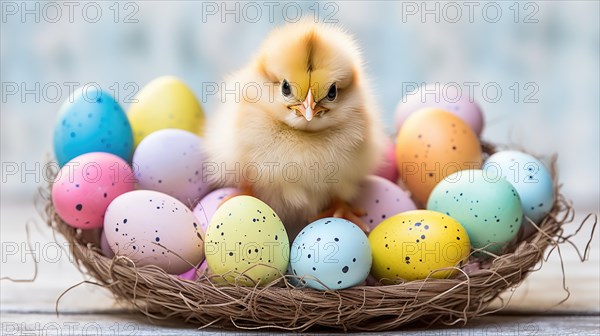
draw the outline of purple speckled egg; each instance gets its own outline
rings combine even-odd
[[[416,111],[425,108],[439,108],[452,113],[464,120],[473,130],[479,137],[483,129],[484,123],[482,112],[471,96],[467,87],[462,87],[455,83],[451,84],[437,84],[428,84],[417,89],[407,93],[398,104],[395,113],[395,118],[396,130],[399,130],[406,118]]]
[[[206,232],[208,224],[219,206],[220,206],[227,197],[240,193],[240,189],[228,187],[230,188],[223,188],[215,190],[211,192],[203,198],[201,200],[196,206],[193,211],[194,214],[198,220],[203,231]]]
[[[101,250],[104,256],[105,256],[112,259],[115,255],[110,246],[106,237],[104,230],[103,230],[101,234],[100,240],[100,244]]]
[[[208,265],[205,259],[198,267],[192,268],[189,270],[183,273],[178,275],[177,277],[184,280],[196,281],[198,278],[206,272]]]
[[[398,213],[417,209],[417,208],[407,192],[402,189],[397,185],[379,176],[369,176],[362,182],[358,198],[352,202],[352,206],[358,209],[362,209],[366,214],[360,218],[373,230],[379,223],[392,216]]]
[[[396,147],[394,143],[390,138],[386,138],[386,152],[382,163],[374,174],[384,178],[396,183],[399,177],[399,172],[397,166],[396,151]]]

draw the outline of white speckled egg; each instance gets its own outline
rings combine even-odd
[[[163,193],[147,190],[138,190],[123,194],[115,199],[109,206],[106,212],[104,223],[105,234],[111,248],[116,255],[129,257],[137,266],[154,265],[159,267],[171,274],[179,274],[189,270],[191,265],[198,265],[204,257],[204,240],[196,219],[191,210],[178,200]]]
[[[281,274],[285,273],[289,259],[289,242],[287,233],[281,220],[277,215],[267,204],[256,198],[244,195],[231,198],[220,206],[212,217],[206,233],[206,241],[205,252],[209,270],[211,274],[222,275],[222,279],[216,277],[215,281],[223,280],[229,283],[236,283],[240,285],[253,286],[257,283],[263,285],[278,278]]]
[[[203,231],[206,232],[211,219],[218,208],[224,201],[227,197],[241,193],[240,190],[236,188],[221,188],[211,192],[203,198],[196,206],[193,211],[194,214],[198,220]]]
[[[384,178],[377,176],[369,176],[361,183],[359,195],[356,200],[352,202],[352,206],[365,212],[361,219],[372,229],[385,219],[401,212],[417,209],[409,194],[397,185]]]
[[[512,184],[520,196],[524,214],[534,222],[539,223],[549,212],[552,207],[554,198],[552,177],[546,168],[539,160],[532,156],[518,151],[509,150],[496,153],[489,157],[485,162],[482,168],[487,175],[492,176],[499,176],[503,177]],[[525,222],[527,232],[535,229],[527,222]]]
[[[332,289],[336,290],[347,288],[361,284],[365,281],[369,274],[372,262],[372,255],[368,238],[358,226],[344,219],[338,218],[323,218],[312,223],[305,227],[299,234],[292,245],[290,256],[291,269],[293,274],[303,278],[304,284],[309,287],[321,290]]]
[[[154,132],[145,137],[137,147],[133,157],[133,166],[139,188],[163,192],[176,198],[191,208],[209,191],[209,182],[203,179],[202,170],[204,161],[203,148],[203,141],[198,135],[179,129],[165,129]]]

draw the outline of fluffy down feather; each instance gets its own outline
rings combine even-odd
[[[287,25],[273,31],[265,41],[259,52],[247,66],[228,78],[226,87],[231,88],[239,85],[244,96],[227,95],[215,117],[210,121],[207,133],[207,146],[209,161],[219,168],[208,175],[215,186],[241,186],[251,188],[253,194],[267,203],[280,215],[292,239],[306,225],[308,220],[323,210],[335,199],[349,201],[357,195],[359,182],[377,167],[381,160],[384,136],[375,102],[369,90],[369,83],[365,77],[360,53],[352,38],[338,27],[303,22]],[[314,118],[309,121],[302,112],[308,100],[309,90],[314,100]],[[333,100],[328,94],[332,90],[337,91]],[[289,92],[283,88],[285,81],[289,83]]]

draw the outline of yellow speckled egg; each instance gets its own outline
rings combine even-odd
[[[209,269],[212,274],[222,275],[225,281],[232,284],[236,283],[240,285],[252,286],[256,283],[263,285],[268,283],[286,272],[290,253],[289,241],[284,225],[278,216],[267,204],[256,198],[249,196],[238,196],[228,200],[219,207],[211,219],[206,233],[205,244],[206,259]]]
[[[189,87],[182,81],[174,77],[168,76],[164,76],[156,79],[147,84],[134,98],[138,102],[133,102],[128,109],[127,114],[133,131],[135,147],[139,144],[144,137],[153,132],[161,129],[170,128],[176,128],[185,130],[203,136],[205,118],[203,110],[199,102]]]
[[[387,219],[378,225],[369,235],[369,239],[372,250],[373,260],[371,272],[374,277],[385,284],[393,283],[404,280],[409,281],[419,279],[424,279],[429,276],[433,278],[447,278],[453,276],[458,270],[452,267],[459,267],[462,263],[467,261],[470,251],[470,242],[466,231],[458,221],[444,214],[428,210],[415,210],[398,214]]]
[[[477,136],[471,128],[461,119],[455,115],[442,109],[432,108],[427,108],[418,111],[408,117],[400,129],[397,138],[396,152],[399,172],[402,180],[410,191],[414,199],[422,206],[426,205],[429,196],[434,187],[447,176],[457,171],[467,169],[479,169],[482,163],[481,146]]]

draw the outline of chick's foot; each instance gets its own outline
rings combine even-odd
[[[335,198],[330,207],[313,218],[311,222],[319,219],[328,217],[343,218],[357,225],[364,232],[368,234],[370,232],[370,228],[360,217],[365,214],[363,210],[355,208],[351,206],[346,202]]]
[[[224,203],[229,200],[235,197],[240,196],[249,196],[256,197],[251,187],[249,186],[243,186],[238,189],[241,191],[232,194],[224,198],[223,199],[219,205],[219,207]]]

